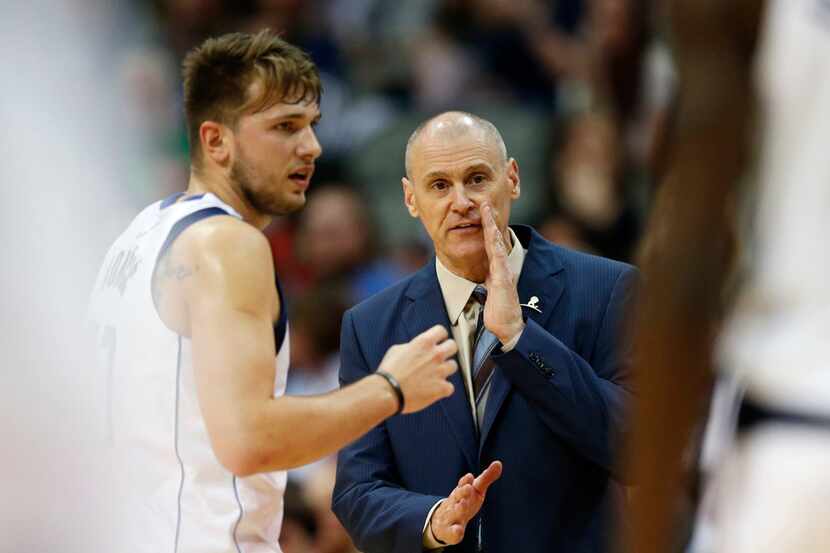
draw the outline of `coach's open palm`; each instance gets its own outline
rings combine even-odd
[[[411,413],[422,409],[441,399],[452,395],[455,387],[446,379],[457,370],[457,363],[452,358],[458,350],[454,340],[448,338],[448,332],[444,327],[437,325],[420,334],[407,343],[395,345],[388,350],[379,367],[393,375],[399,381],[404,397],[404,413]]]
[[[500,478],[502,471],[502,462],[494,461],[475,479],[471,473],[464,475],[450,495],[435,510],[430,521],[431,530],[433,537],[447,545],[455,545],[462,541],[465,534],[467,524],[479,511],[483,503],[488,489],[491,484]]]
[[[504,236],[497,227],[492,207],[484,202],[481,207],[481,217],[483,226],[485,250],[487,254],[489,265],[488,275],[485,284],[487,291],[487,300],[485,305],[483,318],[485,326],[504,344],[508,342],[522,331],[524,326],[517,290],[517,282],[508,265],[508,257],[507,242]]]

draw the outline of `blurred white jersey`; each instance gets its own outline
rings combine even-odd
[[[757,81],[763,125],[759,198],[756,215],[751,278],[737,306],[721,344],[722,365],[744,382],[749,396],[756,402],[792,411],[830,415],[830,0],[770,0],[767,4],[757,63]]]
[[[177,200],[181,194],[153,204],[142,211],[109,250],[92,292],[89,316],[97,328],[101,377],[107,381],[107,431],[117,459],[115,466],[123,504],[116,507],[125,518],[125,551],[185,553],[243,553],[280,552],[278,541],[282,519],[286,475],[284,471],[241,478],[227,471],[215,458],[199,407],[194,378],[190,340],[170,330],[161,320],[154,305],[151,284],[156,262],[183,230],[200,219],[216,215],[241,216],[211,193]],[[289,358],[289,340],[284,306],[275,329],[277,350],[274,396],[284,394]]]

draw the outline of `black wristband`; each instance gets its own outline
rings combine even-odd
[[[432,539],[437,543],[442,546],[444,546],[449,545],[445,542],[437,538],[432,528],[431,521],[431,519],[429,523],[429,528]]]
[[[398,381],[389,372],[382,370],[378,370],[374,373],[384,378],[392,388],[398,400],[398,408],[395,415],[399,414],[403,411],[405,404],[404,394]]]

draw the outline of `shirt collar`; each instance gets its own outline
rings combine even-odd
[[[466,305],[477,283],[468,280],[453,273],[442,264],[436,256],[436,270],[437,276],[449,318],[452,325],[456,324]],[[512,245],[507,261],[509,268],[516,279],[520,275],[526,253],[513,230],[508,227],[508,230]]]

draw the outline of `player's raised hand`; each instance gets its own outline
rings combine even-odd
[[[487,490],[492,483],[499,479],[502,473],[502,463],[494,460],[477,478],[469,473],[460,478],[456,487],[444,501],[434,510],[430,523],[430,530],[435,538],[447,545],[455,545],[462,541],[465,534],[467,524],[479,511],[484,501]]]
[[[448,332],[443,326],[437,325],[415,337],[410,342],[393,346],[389,349],[381,362],[379,369],[387,371],[399,382],[404,398],[404,413],[411,413],[422,409],[443,398],[450,396],[453,392],[455,387],[446,379],[457,370],[457,364],[453,357],[458,349],[454,340],[448,338]]]
[[[483,228],[485,249],[489,263],[489,270],[485,285],[487,289],[487,298],[484,311],[484,324],[502,343],[506,343],[525,328],[516,285],[516,280],[507,263],[508,253],[506,239],[496,224],[493,208],[487,203],[482,203],[480,208]]]

